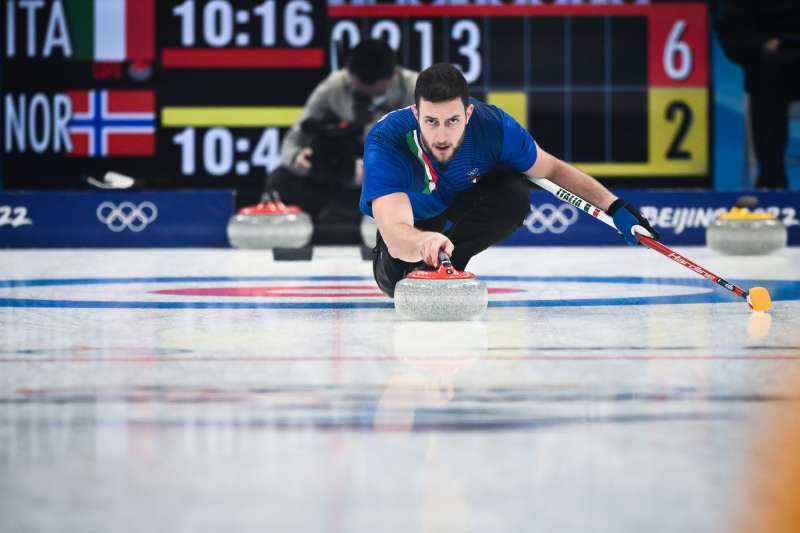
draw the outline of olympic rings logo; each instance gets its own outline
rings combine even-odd
[[[561,234],[565,232],[567,228],[576,222],[579,216],[578,210],[574,206],[567,204],[562,204],[555,206],[549,203],[545,203],[538,206],[531,205],[531,212],[526,218],[523,224],[532,234],[541,234],[547,232],[557,234]]]
[[[106,201],[101,203],[96,210],[97,217],[99,221],[107,226],[109,230],[116,232],[120,232],[127,229],[133,232],[140,232],[146,228],[149,224],[156,220],[158,213],[156,206],[151,202],[147,201],[143,202],[138,205],[127,201],[120,203],[118,206],[111,202]]]

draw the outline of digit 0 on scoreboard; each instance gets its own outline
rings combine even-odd
[[[701,2],[672,4],[600,5],[525,5],[503,6],[473,5],[329,5],[331,66],[339,65],[338,50],[352,48],[363,37],[385,37],[406,67],[422,69],[437,61],[453,62],[462,69],[474,93],[512,114],[544,148],[593,174],[605,177],[700,177],[708,174],[708,51],[707,6]]]

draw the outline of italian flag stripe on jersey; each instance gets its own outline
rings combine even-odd
[[[438,177],[427,155],[424,151],[419,143],[416,130],[411,130],[406,135],[406,141],[410,150],[417,158],[423,166],[425,173],[425,188],[423,192],[426,194],[430,194],[436,189],[436,185],[438,181]]]

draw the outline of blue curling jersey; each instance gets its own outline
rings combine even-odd
[[[501,109],[471,98],[474,110],[467,124],[463,142],[450,160],[443,164],[428,154],[427,158],[432,168],[427,173],[425,164],[410,143],[415,131],[421,145],[419,125],[410,107],[390,112],[374,125],[365,141],[364,156],[365,171],[360,200],[360,211],[372,217],[372,200],[396,192],[406,193],[410,200],[415,220],[424,220],[440,214],[453,202],[457,194],[473,186],[484,175],[500,165],[522,172],[527,170],[536,162],[537,150],[533,137],[515,120]],[[430,183],[434,174],[436,178],[434,187]]]

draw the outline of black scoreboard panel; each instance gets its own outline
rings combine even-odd
[[[643,162],[647,160],[647,66],[646,47],[630,44],[646,42],[647,22],[646,17],[628,17],[554,18],[531,21],[531,46],[535,51],[532,65],[547,65],[548,61],[558,65],[536,68],[542,75],[533,74],[527,83],[531,90],[532,110],[529,114],[529,122],[544,146],[552,146],[555,153],[571,161],[626,162]],[[544,103],[536,102],[542,95],[547,99]]]
[[[519,1],[507,5],[438,1],[407,5],[383,1],[241,0],[104,0],[104,12],[74,13],[75,2],[52,0],[33,12],[15,0],[5,0],[0,21],[5,31],[3,63],[3,145],[2,186],[9,188],[67,188],[79,186],[82,174],[98,176],[110,169],[145,178],[151,187],[260,187],[266,173],[278,164],[280,143],[314,86],[342,63],[345,53],[364,37],[384,37],[397,51],[401,64],[418,70],[438,61],[451,61],[461,68],[475,96],[501,106],[529,130],[543,148],[601,178],[632,180],[643,186],[666,181],[702,184],[709,174],[707,16],[704,3],[601,5],[560,5]]]

